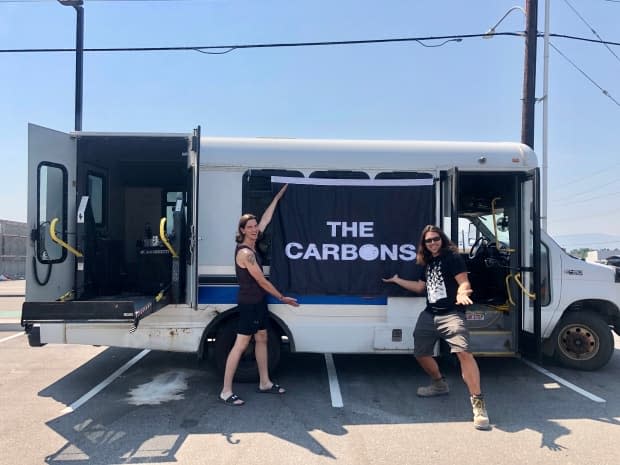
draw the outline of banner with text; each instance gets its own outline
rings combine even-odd
[[[390,179],[368,180],[296,178],[272,177],[272,186],[275,194],[284,184],[288,184],[287,190],[280,202],[273,223],[272,250],[270,278],[281,292],[303,295],[402,295],[406,292],[397,286],[383,283],[381,279],[397,273],[405,279],[419,279],[421,270],[416,264],[417,241],[424,226],[433,222],[433,181],[431,177],[419,179]]]

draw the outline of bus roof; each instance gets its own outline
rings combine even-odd
[[[211,167],[290,168],[298,169],[375,170],[434,171],[451,168],[455,166],[462,170],[507,171],[522,171],[531,169],[537,166],[537,158],[532,149],[523,144],[511,142],[468,142],[446,141],[308,139],[268,138],[237,138],[201,137],[201,165]]]

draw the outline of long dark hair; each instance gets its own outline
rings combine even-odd
[[[424,266],[429,262],[432,255],[430,251],[428,250],[424,241],[425,235],[429,232],[436,232],[441,238],[441,246],[440,253],[442,255],[448,251],[455,253],[458,253],[458,248],[447,236],[440,228],[434,225],[428,225],[423,228],[418,245],[416,260],[417,264]]]
[[[238,225],[237,233],[236,234],[235,241],[238,243],[242,243],[245,237],[245,235],[241,230],[245,228],[248,221],[252,220],[253,219],[257,221],[258,221],[255,215],[247,213],[241,216]]]

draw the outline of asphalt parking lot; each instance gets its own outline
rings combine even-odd
[[[616,351],[609,365],[595,373],[577,372],[546,364],[547,374],[519,359],[480,359],[482,378],[493,429],[487,433],[473,429],[468,398],[457,367],[448,359],[442,364],[451,388],[451,395],[427,400],[415,397],[415,387],[427,380],[411,356],[377,355],[333,355],[333,371],[324,354],[285,354],[275,379],[289,390],[282,396],[258,394],[252,384],[236,384],[235,391],[248,402],[242,407],[229,407],[218,401],[221,380],[210,361],[199,362],[193,355],[99,347],[50,345],[32,349],[13,321],[0,319],[0,464],[106,464],[129,463],[231,464],[250,463],[299,464],[341,463],[346,464],[488,463],[517,464],[617,464],[620,460],[620,338],[616,337]]]

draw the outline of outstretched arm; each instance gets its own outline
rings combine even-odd
[[[247,269],[250,274],[263,289],[281,302],[296,307],[300,306],[295,298],[286,296],[279,292],[271,282],[267,280],[258,264],[257,265],[255,254],[246,249],[240,249],[236,259],[240,266]]]
[[[458,305],[470,305],[473,303],[470,296],[473,292],[466,272],[462,272],[454,276],[456,280],[459,285],[457,290],[456,303]]]
[[[285,184],[280,190],[274,197],[272,201],[263,214],[258,225],[259,232],[264,232],[271,220],[276,207],[278,202],[284,194],[287,188],[288,184]]]
[[[426,287],[426,283],[422,280],[416,281],[406,280],[401,278],[396,274],[388,279],[382,278],[383,282],[396,284],[410,291],[417,293],[423,293]]]

